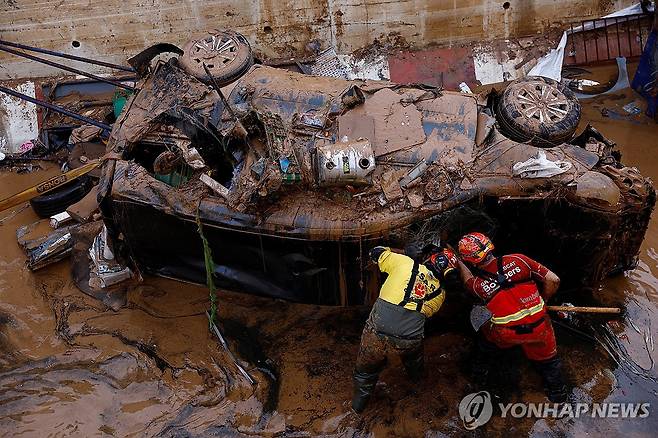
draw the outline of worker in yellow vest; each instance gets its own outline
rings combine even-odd
[[[439,310],[445,299],[445,292],[440,281],[448,275],[457,275],[457,260],[454,253],[447,249],[441,250],[437,247],[422,264],[407,256],[393,252],[390,248],[379,246],[370,250],[370,257],[378,266],[381,272],[388,274],[364,328],[353,377],[354,383],[354,393],[352,401],[352,409],[359,414],[364,410],[377,382],[380,373],[386,365],[389,354],[399,354],[410,378],[417,380],[422,377],[424,363],[423,352],[424,322]]]

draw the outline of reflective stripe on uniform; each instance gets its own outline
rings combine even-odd
[[[544,307],[544,301],[540,296],[540,302],[536,305],[530,308],[524,309],[512,314],[506,316],[498,317],[492,317],[491,319],[492,323],[497,324],[505,324],[523,319],[525,317],[534,315],[542,311]]]

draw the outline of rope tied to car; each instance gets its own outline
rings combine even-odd
[[[208,242],[203,232],[203,227],[201,223],[199,211],[201,210],[197,207],[195,218],[196,220],[198,233],[201,239],[203,248],[205,269],[206,273],[206,284],[209,290],[210,306],[209,324],[210,330],[213,330],[214,323],[217,313],[217,302],[216,287],[214,281],[215,264],[212,258],[212,253]]]

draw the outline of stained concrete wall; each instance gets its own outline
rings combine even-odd
[[[511,0],[507,2],[495,0],[190,0],[183,1],[169,0],[61,0],[57,1],[29,0],[0,0],[0,38],[120,63],[149,44],[164,41],[182,45],[196,31],[215,28],[233,28],[245,34],[257,49],[265,56],[278,57],[301,54],[309,40],[319,39],[325,46],[334,45],[344,53],[369,45],[376,39],[403,42],[417,48],[490,38],[496,39],[540,33],[576,20],[600,16],[637,2],[633,0]],[[56,75],[59,71],[2,53],[0,57],[0,79]],[[69,63],[97,73],[103,69]]]

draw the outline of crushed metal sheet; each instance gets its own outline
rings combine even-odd
[[[92,288],[106,288],[127,280],[131,278],[131,270],[127,266],[123,266],[116,261],[113,253],[107,243],[107,230],[104,225],[102,230],[94,239],[91,247],[89,250],[89,257],[93,264],[94,268],[91,273],[88,285]]]
[[[98,191],[97,190],[97,186],[94,186],[90,192],[81,200],[67,208],[66,212],[75,220],[80,223],[83,223],[91,221],[93,217],[99,210],[97,198]]]
[[[49,220],[42,220],[29,225],[19,227],[16,232],[18,242],[25,252],[27,257],[27,267],[33,271],[37,270],[68,257],[72,248],[71,231],[78,225],[65,226],[53,231],[50,227]]]
[[[65,211],[60,213],[59,213],[50,217],[50,224],[53,229],[56,229],[65,224],[73,219],[70,214]]]
[[[373,116],[357,114],[355,111],[349,111],[337,117],[338,129],[338,138],[342,139],[346,137],[350,140],[356,140],[362,138],[374,141],[375,137],[375,121]]]
[[[471,160],[475,143],[478,121],[478,110],[476,98],[473,96],[456,93],[445,92],[435,99],[421,101],[417,105],[423,116],[423,128],[428,140],[414,152],[418,158],[424,158],[429,162],[440,162],[444,164],[456,164],[460,162],[467,162]]]
[[[391,89],[385,88],[376,92],[360,106],[352,110],[355,116],[371,116],[374,120],[374,137],[372,141],[374,150],[377,157],[426,142],[425,130],[423,130],[422,115],[415,105],[403,105],[401,101],[402,97]]]

